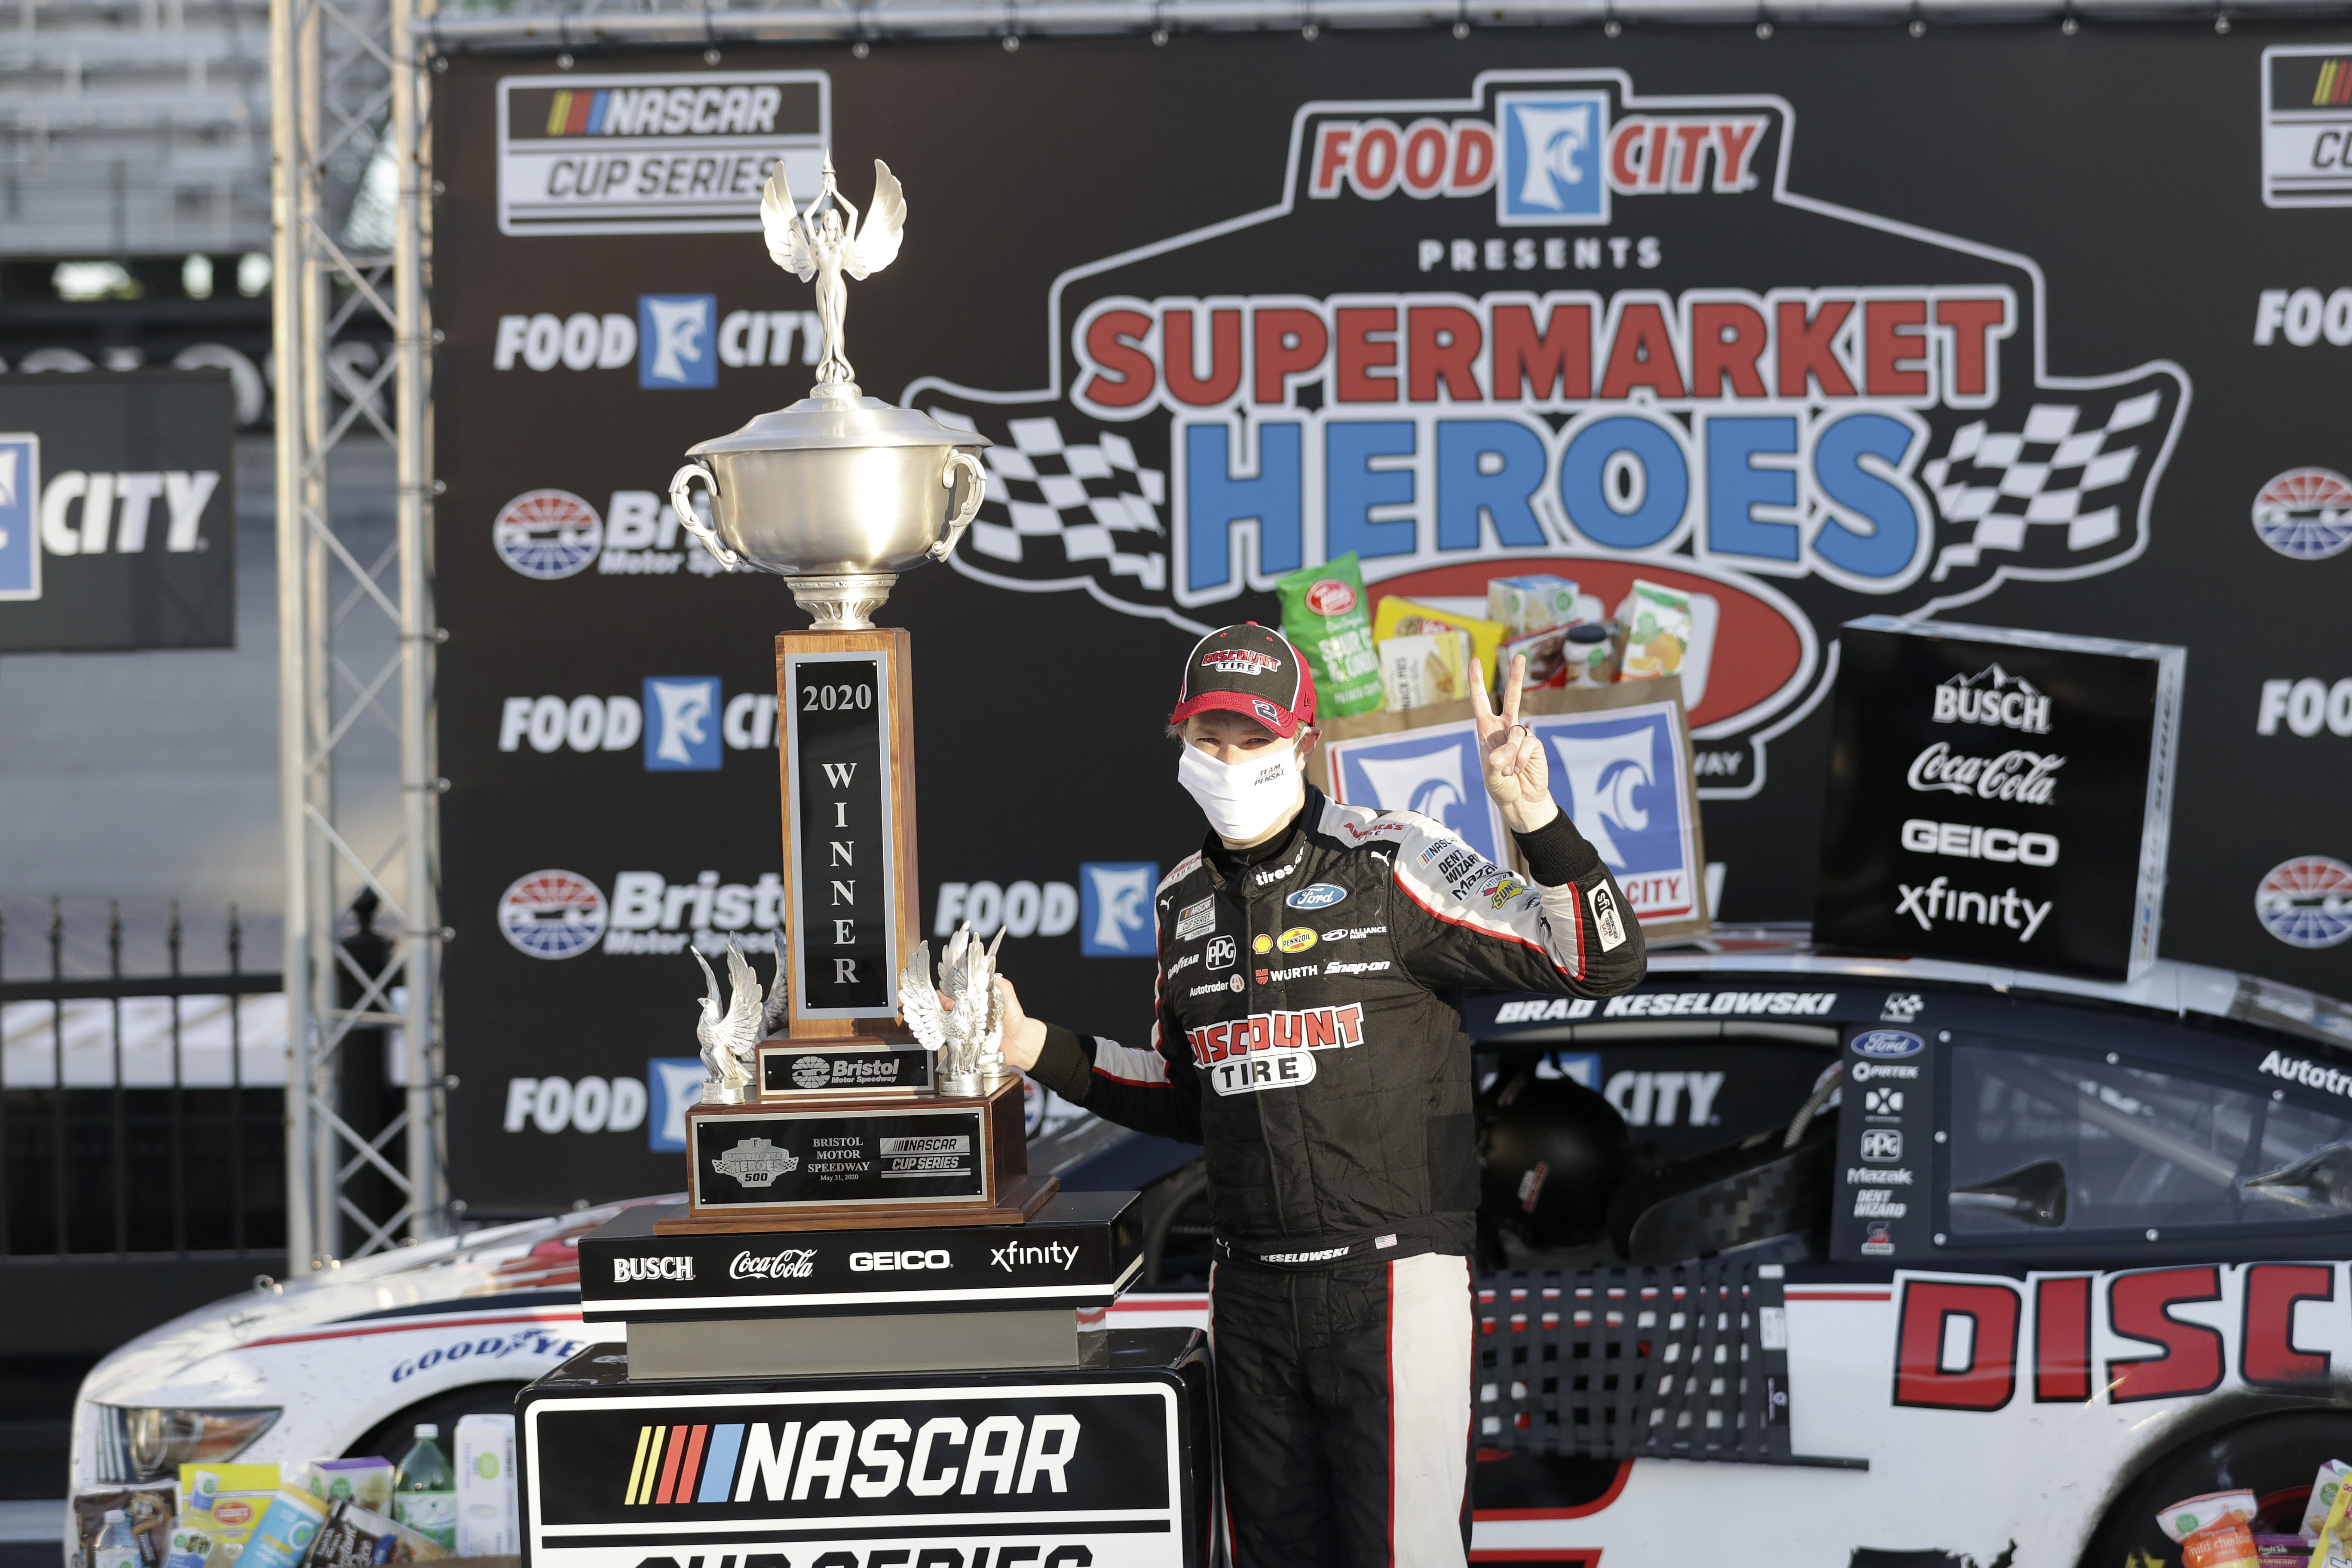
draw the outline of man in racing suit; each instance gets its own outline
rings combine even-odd
[[[1180,773],[1214,830],[1157,889],[1158,1009],[1149,1050],[1030,1020],[1006,986],[1005,1057],[1069,1100],[1143,1132],[1204,1144],[1214,1226],[1212,1308],[1227,1530],[1238,1568],[1295,1568],[1312,1563],[1464,1564],[1468,1542],[1474,1328],[1469,1265],[1479,1191],[1469,1044],[1441,987],[1612,994],[1638,984],[1646,968],[1643,939],[1601,858],[1550,798],[1542,749],[1516,721],[1522,665],[1515,663],[1498,715],[1474,674],[1485,782],[1527,868],[1523,878],[1432,816],[1337,804],[1304,780],[1301,763],[1316,740],[1312,676],[1286,639],[1253,623],[1215,631],[1192,650],[1171,726],[1187,746]]]

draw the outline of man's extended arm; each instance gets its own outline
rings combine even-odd
[[[1108,1120],[1145,1133],[1192,1143],[1202,1142],[1198,1075],[1186,1059],[1183,1035],[1168,1012],[1159,973],[1155,968],[1155,1009],[1150,1050],[1129,1048],[1102,1037],[1084,1036],[1027,1016],[1008,982],[998,980],[1006,1003],[1003,1048],[1007,1060],[1055,1092]]]
[[[1591,996],[1612,995],[1639,984],[1647,967],[1643,934],[1612,874],[1564,812],[1532,831],[1513,834],[1529,871],[1525,879],[1498,868],[1430,818],[1405,815],[1414,828],[1394,853],[1395,941],[1408,971],[1428,984],[1548,991]]]

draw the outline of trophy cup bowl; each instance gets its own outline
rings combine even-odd
[[[986,473],[976,453],[992,444],[985,437],[944,426],[923,414],[857,395],[853,385],[835,384],[786,408],[761,415],[734,433],[693,446],[670,484],[670,498],[681,523],[729,570],[745,566],[783,576],[817,630],[867,629],[900,572],[929,559],[945,561],[982,501]],[[707,524],[697,512],[689,490],[698,477],[709,490],[712,517]]]

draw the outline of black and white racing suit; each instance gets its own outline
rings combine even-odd
[[[1630,989],[1645,973],[1644,943],[1612,877],[1565,815],[1518,841],[1529,878],[1501,868],[1431,817],[1334,804],[1313,787],[1286,835],[1242,853],[1214,840],[1171,871],[1157,891],[1158,1006],[1150,1050],[1050,1026],[1034,1077],[1069,1100],[1137,1131],[1204,1144],[1215,1235],[1212,1308],[1228,1529],[1239,1568],[1333,1563],[1462,1564],[1467,1545],[1473,1328],[1469,1263],[1478,1193],[1469,1043],[1439,987],[1549,991],[1598,997]]]

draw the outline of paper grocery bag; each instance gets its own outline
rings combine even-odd
[[[1705,891],[1705,861],[1691,745],[1678,676],[1602,686],[1535,690],[1524,695],[1519,716],[1546,744],[1553,795],[1615,871],[1648,942],[1688,941],[1710,931]],[[1349,753],[1373,750],[1355,742],[1422,735],[1432,766],[1413,777],[1454,813],[1483,811],[1496,856],[1525,874],[1517,849],[1486,794],[1475,743],[1473,700],[1465,699],[1413,710],[1333,718],[1322,725],[1323,786],[1334,800],[1391,809],[1411,807],[1412,800],[1366,798],[1367,769],[1342,765]],[[1597,717],[1618,714],[1643,721],[1630,726]],[[1643,792],[1638,806],[1627,794],[1633,788]],[[1573,722],[1585,715],[1596,716],[1589,726]]]

